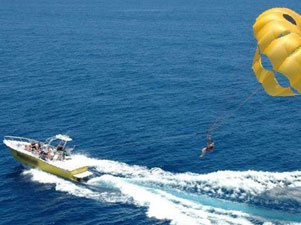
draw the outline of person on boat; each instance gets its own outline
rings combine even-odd
[[[64,160],[65,158],[65,149],[64,148],[60,143],[57,147],[57,151],[59,154],[58,160]]]
[[[53,160],[53,157],[50,151],[48,151],[47,156],[47,157],[49,160]]]
[[[29,151],[30,153],[32,151],[31,144],[27,144],[29,145],[25,145],[25,150]]]
[[[40,158],[44,160],[46,160],[48,157],[48,155],[50,151],[48,147],[44,145],[40,148],[39,148],[37,152],[38,152]]]
[[[47,157],[48,159],[48,152],[44,151],[46,150],[44,148],[40,153],[40,155],[41,159],[46,160]]]
[[[60,143],[57,147],[57,151],[63,151],[63,147]]]
[[[34,141],[32,141],[31,144],[31,150],[35,150],[36,149],[36,145]]]
[[[202,155],[201,153],[200,157],[204,157],[205,156],[207,152],[209,152],[213,151],[214,146],[214,142],[211,136],[208,136],[208,142],[207,146],[202,149]]]
[[[36,148],[39,152],[41,148],[41,144],[40,141],[39,141],[36,146]]]

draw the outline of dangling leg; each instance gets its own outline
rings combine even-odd
[[[200,157],[204,157],[206,154],[206,147],[202,149],[202,155],[201,153]]]

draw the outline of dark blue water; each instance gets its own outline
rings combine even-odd
[[[159,0],[65,1],[34,0],[22,1],[0,0],[0,136],[10,135],[27,137],[42,140],[58,133],[66,133],[72,137],[77,148],[77,153],[101,174],[91,183],[96,189],[86,188],[35,170],[24,169],[13,159],[4,145],[0,144],[0,223],[7,224],[216,224],[260,224],[267,222],[282,224],[301,221],[301,182],[300,161],[301,101],[300,97],[286,98],[271,98],[261,88],[255,96],[213,134],[216,150],[204,158],[199,158],[200,149],[206,144],[205,135],[194,136],[108,148],[100,147],[131,142],[138,142],[197,132],[204,132],[222,115],[226,115],[257,88],[258,84],[251,68],[256,43],[253,37],[252,26],[257,16],[265,10],[274,7],[288,7],[301,13],[301,1],[235,1]]]

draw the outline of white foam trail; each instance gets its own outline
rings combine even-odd
[[[262,218],[239,211],[215,206],[203,204],[174,194],[164,190],[171,190],[186,193],[202,194],[230,200],[246,202],[266,193],[273,193],[274,190],[280,189],[301,188],[301,171],[277,173],[254,171],[220,171],[208,174],[182,173],[173,173],[164,171],[159,168],[148,169],[147,167],[131,165],[115,161],[94,159],[81,155],[75,155],[71,163],[85,162],[88,166],[93,167],[99,172],[104,175],[97,177],[89,181],[92,186],[107,187],[111,188],[113,192],[103,191],[96,191],[37,170],[31,170],[24,172],[32,175],[32,180],[42,183],[54,184],[56,189],[80,197],[84,197],[106,202],[131,203],[147,208],[147,216],[159,219],[166,219],[171,221],[171,224],[252,224],[254,221],[269,224],[270,219]],[[296,201],[301,198],[297,191],[296,193],[282,196],[284,198],[291,198]],[[292,223],[288,219],[285,224]]]
[[[47,184],[54,184],[55,186],[55,190],[65,192],[78,197],[82,197],[90,199],[92,199],[104,202],[117,203],[130,203],[130,199],[125,196],[115,192],[105,192],[107,191],[100,192],[94,191],[81,185],[72,182],[58,177],[54,175],[41,171],[37,169],[29,169],[31,170],[26,170],[22,173],[25,175],[30,175],[32,180],[40,183]]]
[[[190,190],[208,194],[208,195],[230,199],[234,199],[247,200],[251,197],[257,196],[270,190],[276,189],[301,188],[301,171],[287,172],[278,173],[276,172],[248,171],[219,171],[207,174],[183,173],[172,173],[164,171],[159,168],[148,169],[147,167],[137,166],[114,161],[94,159],[81,155],[76,155],[74,158],[75,162],[80,161],[85,161],[89,166],[94,167],[101,173],[134,178],[139,178],[142,183],[143,181],[161,186],[163,185],[181,189],[182,190]],[[295,200],[301,202],[299,191],[299,195],[295,193]]]
[[[79,163],[80,162],[85,162],[86,164],[87,165],[91,167],[95,167],[99,172],[118,176],[133,177],[144,177],[149,175],[150,174],[150,170],[146,167],[133,165],[128,165],[128,164],[115,161],[107,160],[103,160],[92,158],[87,157],[83,155],[73,155],[72,160],[75,164]],[[162,171],[161,169],[157,168],[157,169]]]
[[[143,206],[148,208],[147,215],[158,219],[170,220],[172,224],[190,225],[207,224],[253,224],[247,219],[250,215],[243,213],[229,210],[227,211],[210,207],[195,203],[189,200],[180,198],[161,190],[150,189],[126,182],[124,178],[115,177],[110,175],[105,175],[94,179],[90,183],[104,182],[111,185],[111,186],[119,189],[124,195],[132,197],[136,205]]]

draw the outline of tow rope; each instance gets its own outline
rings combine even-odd
[[[131,145],[135,145],[147,143],[165,141],[182,138],[205,134],[207,135],[207,138],[211,138],[212,135],[214,131],[215,131],[219,128],[230,118],[256,94],[260,88],[260,86],[258,86],[252,93],[235,108],[227,114],[220,117],[210,126],[208,130],[204,131],[200,131],[184,134],[177,135],[159,138],[155,139],[151,139],[143,141],[139,141],[129,142],[113,145],[109,145],[97,147],[98,149],[102,149],[109,148],[126,146]]]

